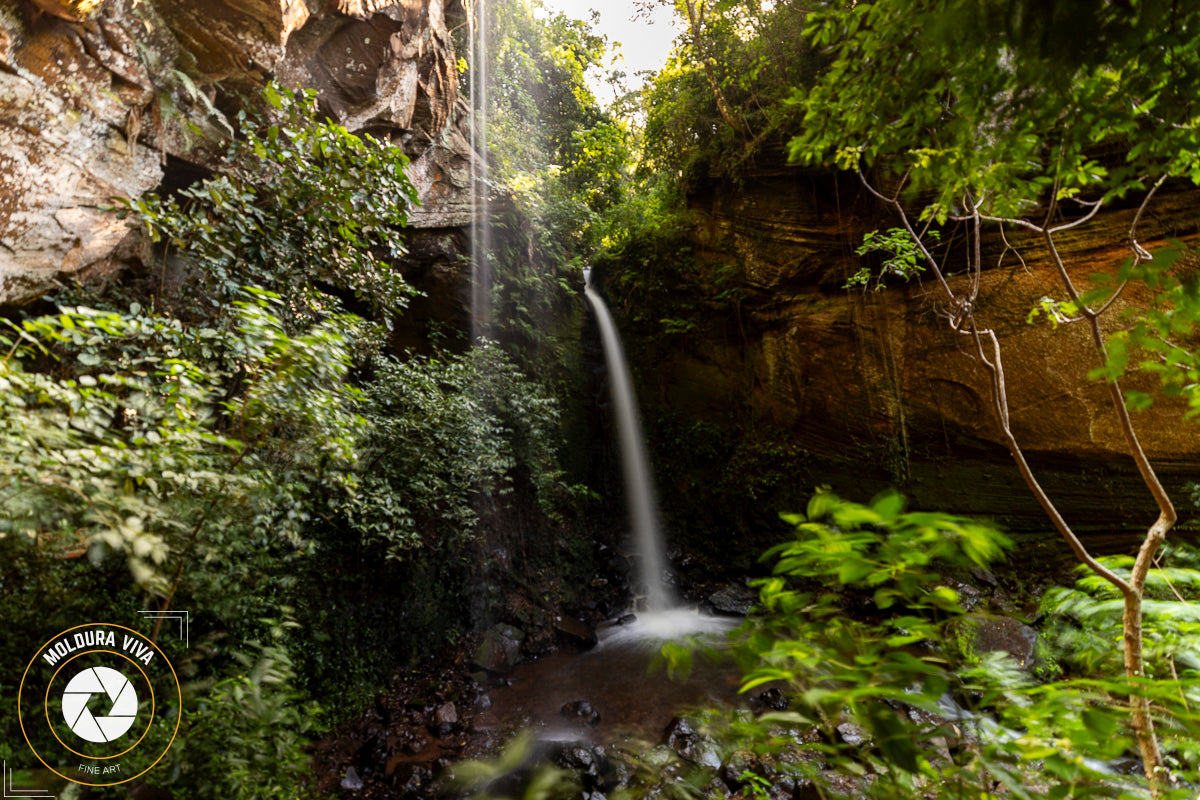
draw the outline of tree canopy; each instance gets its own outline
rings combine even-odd
[[[1196,98],[1191,90],[1200,76],[1199,11],[1178,6],[1160,9],[1156,3],[1108,4],[1099,14],[1087,13],[1076,4],[1059,2],[1044,10],[1029,3],[888,2],[856,3],[852,7],[829,3],[810,13],[804,35],[831,57],[828,68],[811,88],[797,90],[792,99],[804,110],[803,121],[790,145],[794,160],[833,163],[840,167],[878,166],[897,176],[908,175],[911,191],[930,193],[921,215],[941,219],[963,208],[964,197],[987,215],[1021,216],[1065,199],[1105,200],[1150,187],[1162,175],[1200,179]],[[1059,17],[1083,21],[1108,47],[1078,52],[1074,23],[1045,24]]]

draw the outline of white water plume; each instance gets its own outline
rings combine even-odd
[[[652,477],[629,371],[614,321],[603,299],[590,285],[590,274],[585,272],[585,292],[596,314],[601,334],[619,435],[628,510],[637,548],[639,574],[646,591],[646,611],[661,612],[673,607],[673,602],[664,580],[665,556]]]
[[[488,58],[490,33],[487,0],[473,0],[467,9],[471,43],[470,54],[470,109],[472,221],[470,230],[472,271],[471,276],[471,341],[476,342],[482,337],[490,337],[492,332],[492,311],[491,228],[489,148],[489,63]]]

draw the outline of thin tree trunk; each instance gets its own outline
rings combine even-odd
[[[736,131],[740,133],[745,132],[745,126],[738,117],[734,114],[721,89],[710,59],[706,55],[702,46],[704,8],[703,4],[704,0],[686,0],[690,28],[696,55],[702,65],[715,100],[718,112],[724,121]]]
[[[990,375],[993,407],[1004,441],[1029,489],[1080,560],[1096,574],[1110,583],[1123,594],[1123,652],[1126,677],[1134,681],[1144,677],[1143,624],[1143,602],[1145,585],[1153,559],[1178,517],[1172,503],[1146,456],[1135,431],[1118,382],[1111,379],[1106,385],[1126,447],[1161,512],[1144,537],[1128,581],[1108,569],[1089,553],[1038,482],[1010,428],[1008,403],[999,341],[993,330],[978,328],[972,312],[977,284],[969,297],[955,294],[937,263],[912,226],[899,199],[900,189],[890,198],[874,189],[860,171],[859,176],[868,191],[894,209],[952,304],[951,326],[956,332],[972,334],[979,357]],[[1052,229],[1053,204],[1047,214],[1046,221],[1040,226],[1021,219],[998,219],[984,216],[968,201],[974,236],[975,270],[980,270],[981,221],[1018,224],[1043,236],[1064,289],[1083,316],[1073,321],[1087,321],[1092,344],[1102,366],[1108,358],[1098,317],[1111,303],[1096,311],[1085,305],[1070,276],[1053,239],[1053,233],[1088,222],[1101,208],[1098,200],[1084,217]],[[1155,731],[1148,698],[1135,691],[1130,693],[1131,723],[1151,793],[1155,798],[1162,794],[1166,770]],[[1162,177],[1147,194],[1130,228],[1130,244],[1136,262],[1151,258],[1137,242],[1136,229],[1145,207],[1166,178]],[[993,352],[990,359],[983,348],[983,337],[990,339]]]

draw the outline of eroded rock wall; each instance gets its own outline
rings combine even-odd
[[[864,260],[853,252],[868,230],[898,225],[854,180],[779,167],[748,176],[739,184],[713,183],[693,193],[690,204],[697,218],[693,262],[664,297],[672,307],[654,309],[630,332],[641,339],[641,376],[651,419],[704,419],[736,440],[708,448],[737,458],[752,449],[792,448],[765,491],[754,468],[742,471],[764,518],[793,507],[821,483],[861,501],[889,485],[901,487],[918,505],[992,517],[1016,530],[1051,531],[1050,524],[1017,473],[993,417],[988,380],[969,337],[951,332],[935,282],[893,285],[880,292],[842,287]],[[1044,294],[1065,299],[1048,252],[1039,239],[1009,229],[1006,242],[994,234],[987,242],[977,316],[1001,333],[1013,431],[1070,520],[1095,538],[1116,546],[1154,520],[1154,503],[1133,469],[1104,385],[1086,377],[1099,364],[1085,327],[1026,323],[1028,313]],[[1200,426],[1182,420],[1182,404],[1161,397],[1151,409],[1133,416],[1143,445],[1188,514],[1184,484],[1200,475]],[[1087,286],[1090,273],[1112,270],[1129,255],[1127,241],[1133,205],[1107,210],[1092,222],[1058,237],[1076,285]],[[1141,242],[1153,252],[1173,237],[1196,244],[1200,229],[1200,192],[1174,186],[1157,198],[1140,225]],[[686,526],[714,480],[714,470],[699,452],[663,477],[669,495],[673,490],[678,524]],[[1121,324],[1122,312],[1149,302],[1148,292],[1130,287],[1106,319],[1110,330]],[[654,434],[666,458],[692,438],[661,424]],[[687,306],[699,310],[687,332],[665,333],[660,318],[684,315]],[[958,288],[968,280],[965,265],[948,264]],[[1126,386],[1152,391],[1154,383],[1137,378]],[[748,442],[759,431],[764,442]]]
[[[459,97],[456,61],[443,0],[199,0],[195,3],[165,0],[0,0],[0,305],[37,297],[54,279],[113,272],[148,255],[138,233],[108,208],[113,197],[133,198],[162,185],[182,185],[211,167],[232,129],[227,115],[240,102],[236,95],[255,92],[274,77],[287,85],[316,88],[322,109],[352,130],[389,138],[412,158],[410,172],[423,204],[411,214],[411,225],[440,237],[469,223],[471,154],[465,131],[467,106]]]

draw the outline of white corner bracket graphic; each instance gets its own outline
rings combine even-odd
[[[3,770],[2,793],[2,798],[21,798],[43,800],[51,800],[57,796],[50,794],[48,790],[40,788],[17,788],[14,783],[14,770],[7,766],[7,761],[0,761]]]
[[[137,613],[142,615],[147,619],[155,619],[176,620],[179,624],[179,639],[185,642],[185,647],[190,647],[190,622],[189,611],[185,610],[158,611],[148,610],[142,610]]]

